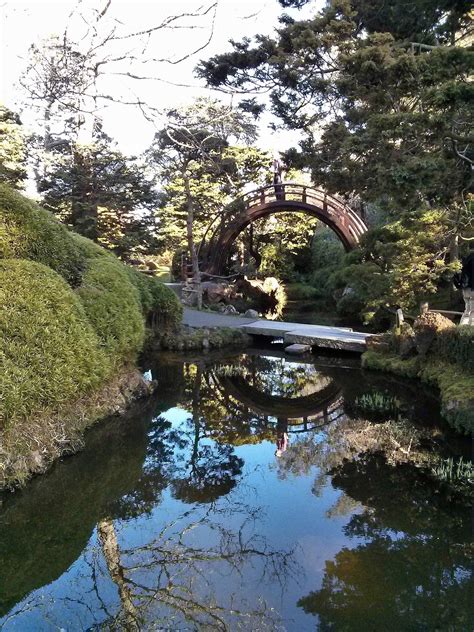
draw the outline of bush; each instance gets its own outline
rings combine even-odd
[[[309,300],[321,297],[320,296],[320,292],[313,286],[302,283],[291,283],[289,284],[285,284],[285,289],[286,295],[288,300]]]
[[[83,277],[83,282],[77,292],[84,306],[85,311],[88,318],[108,354],[115,364],[122,364],[124,361],[134,359],[141,349],[144,339],[144,323],[138,289],[131,282],[125,266],[118,259],[105,257],[89,260],[87,269]]]
[[[176,294],[153,276],[147,275],[131,267],[127,267],[127,273],[131,281],[138,290],[143,315],[148,325],[153,328],[160,328],[164,330],[174,330],[181,324],[183,309],[181,304]]]
[[[146,277],[149,284],[149,289],[152,296],[152,309],[147,318],[148,323],[152,326],[171,330],[175,329],[181,324],[183,311],[182,305],[174,292],[163,284],[153,277]]]
[[[53,271],[40,264],[25,260],[2,260],[0,267],[0,426],[33,416],[45,411],[56,411],[95,388],[105,379],[111,367],[88,320],[78,298],[61,277]]]
[[[470,371],[474,371],[474,326],[460,326],[438,332],[433,346],[433,354],[446,361],[458,364]]]
[[[83,256],[86,260],[98,258],[107,257],[117,260],[115,255],[93,241],[75,232],[71,231],[69,234],[71,238]]]
[[[45,265],[51,268],[59,274],[72,286],[78,285],[86,265],[86,257],[72,237],[70,232],[62,225],[52,215],[5,184],[0,184],[0,258],[17,259],[29,259]]]

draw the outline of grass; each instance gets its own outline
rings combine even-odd
[[[289,301],[293,301],[308,300],[319,298],[321,295],[317,288],[307,284],[301,283],[289,283],[284,285],[287,298]]]
[[[409,378],[419,378],[424,382],[438,387],[441,395],[441,410],[444,417],[454,428],[461,432],[470,433],[474,431],[474,374],[465,370],[459,365],[454,364],[442,359],[414,357],[404,360],[394,353],[381,353],[370,350],[362,355],[362,366],[368,369],[392,373]]]
[[[171,281],[171,276],[170,267],[168,266],[163,265],[159,265],[156,270],[154,275],[154,279],[155,278],[162,283],[167,283]]]
[[[386,393],[376,392],[366,393],[355,399],[355,407],[362,412],[372,414],[381,414],[390,415],[397,419],[400,411],[400,401],[395,397]]]

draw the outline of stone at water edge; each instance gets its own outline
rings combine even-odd
[[[309,345],[303,344],[299,344],[295,343],[285,347],[285,353],[287,353],[293,355],[300,355],[311,352],[312,347]]]
[[[254,319],[258,319],[259,317],[259,315],[257,311],[252,309],[249,309],[244,313],[244,317],[247,318]]]
[[[415,343],[418,354],[422,355],[426,355],[436,337],[437,333],[447,329],[451,329],[455,327],[453,322],[441,314],[434,312],[425,312],[416,319],[413,327],[415,335]]]
[[[222,313],[226,315],[238,315],[239,312],[237,310],[233,305],[227,305],[223,311]]]

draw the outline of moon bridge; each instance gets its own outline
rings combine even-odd
[[[348,252],[358,245],[361,237],[367,230],[366,224],[354,210],[340,199],[321,190],[302,184],[288,182],[266,186],[245,194],[235,200],[216,216],[206,231],[199,249],[199,257],[201,261],[201,270],[210,275],[224,275],[232,244],[247,226],[258,219],[274,214],[284,212],[303,213],[318,218],[336,233]]]

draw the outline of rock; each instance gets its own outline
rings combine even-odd
[[[302,344],[295,344],[297,343],[289,345],[285,349],[285,353],[287,353],[293,355],[301,355],[306,353],[311,352],[311,347],[310,345]]]
[[[385,334],[376,334],[371,336],[366,339],[366,345],[368,350],[372,350],[378,352],[384,353],[385,352],[389,352],[391,347],[389,337]]]
[[[401,336],[399,342],[399,353],[402,359],[406,359],[415,353],[416,349],[415,338],[414,336],[407,335],[405,336]]]
[[[203,296],[209,304],[216,304],[220,302],[227,301],[231,293],[231,289],[228,285],[220,283],[210,282],[203,282],[202,285]]]
[[[233,305],[227,305],[222,312],[223,314],[228,315],[238,315],[238,311],[236,309]]]
[[[426,355],[435,340],[437,333],[447,329],[456,327],[452,321],[438,313],[434,312],[426,312],[417,318],[414,324],[415,339],[414,339],[417,352],[421,355]]]
[[[259,317],[259,315],[257,311],[252,309],[248,309],[244,314],[245,319],[246,318],[253,319],[258,319]]]

